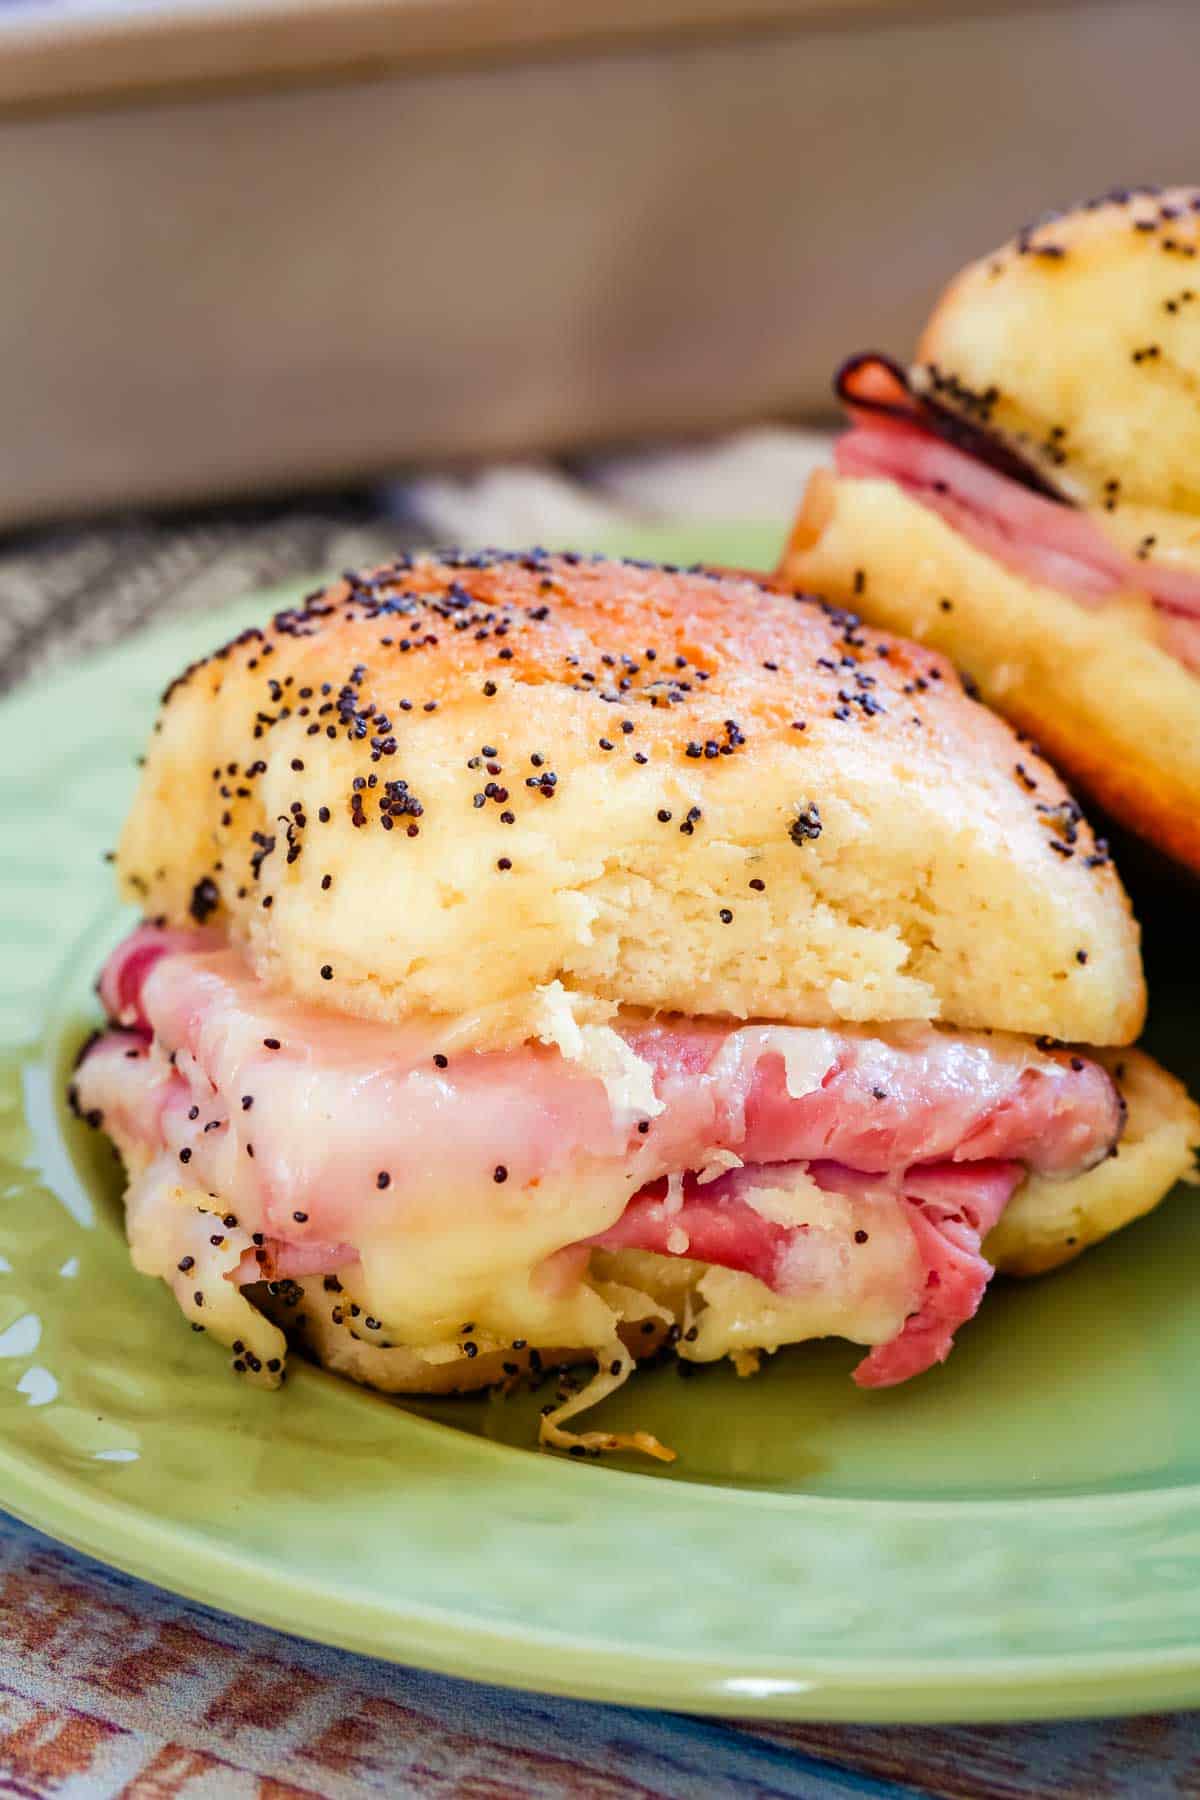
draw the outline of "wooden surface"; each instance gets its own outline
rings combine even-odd
[[[0,1796],[53,1800],[252,1800],[427,1795],[443,1800],[561,1800],[677,1797],[926,1800],[1140,1800],[1200,1795],[1200,1715],[1026,1726],[933,1729],[750,1725],[617,1709],[483,1688],[308,1644],[177,1599],[71,1552],[0,1514]],[[689,506],[711,517],[720,500],[748,518],[756,501],[773,519],[811,461],[815,444],[803,435],[766,434],[695,457],[665,453],[589,468],[586,484],[556,469],[527,467],[282,507],[57,529],[0,544],[0,675],[8,682],[39,680],[52,666],[172,613],[214,607],[260,585],[370,559],[425,539],[595,541],[633,506],[643,518]]]
[[[158,5],[131,4],[129,0],[28,0],[20,6],[0,7],[0,106],[74,106],[119,98],[123,101],[220,84],[269,84],[313,75],[323,80],[368,76],[435,63],[601,51],[618,46],[898,18],[917,19],[950,12],[1018,12],[1084,4],[1087,0],[238,0],[164,0]]]
[[[0,1517],[0,1792],[29,1799],[123,1796],[130,1800],[291,1800],[409,1794],[473,1800],[561,1800],[713,1796],[717,1800],[843,1800],[927,1796],[945,1800],[1156,1800],[1200,1793],[1200,1718],[1176,1716],[1081,1724],[946,1729],[766,1727],[600,1707],[478,1687],[332,1651],[219,1615],[114,1573]]]
[[[106,6],[0,4],[0,211],[6,255],[0,289],[6,429],[0,435],[0,527],[133,503],[164,505],[369,476],[402,462],[571,450],[830,410],[830,373],[852,348],[879,345],[904,355],[948,273],[1040,212],[1122,178],[1169,182],[1193,167],[1200,10],[1188,0],[825,0],[749,1],[759,29],[727,30],[734,0],[495,0],[489,15],[543,35],[540,49],[404,57],[335,38],[357,17],[387,38],[436,19],[478,23],[488,5],[307,0]],[[639,40],[636,22],[691,14],[709,25]],[[604,44],[550,38],[607,21]],[[308,69],[263,71],[307,44]],[[20,34],[59,19],[36,55]],[[119,21],[145,41],[121,47]]]

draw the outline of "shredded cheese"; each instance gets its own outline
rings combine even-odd
[[[597,1431],[574,1433],[562,1429],[565,1421],[594,1406],[624,1385],[635,1366],[634,1360],[618,1338],[597,1351],[598,1365],[596,1373],[582,1391],[542,1417],[538,1439],[543,1446],[574,1452],[631,1450],[668,1463],[675,1460],[677,1454],[649,1432],[616,1433]]]
[[[574,998],[558,980],[537,989],[538,1014],[535,1034],[540,1042],[557,1048],[560,1054],[603,1082],[616,1122],[628,1126],[663,1113],[664,1105],[655,1092],[653,1070],[609,1024],[580,1023],[573,1004]]]
[[[743,1159],[731,1150],[714,1146],[704,1153],[704,1159],[696,1176],[697,1185],[702,1186],[714,1181],[729,1170],[744,1167]]]

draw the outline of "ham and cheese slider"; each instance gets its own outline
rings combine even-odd
[[[1135,924],[1107,855],[1050,768],[969,697],[941,656],[864,628],[855,616],[742,578],[535,552],[409,558],[315,594],[187,671],[168,690],[117,858],[121,886],[148,918],[110,955],[99,986],[109,1022],[74,1074],[74,1103],[119,1146],[128,1174],[127,1223],[135,1266],[168,1282],[189,1320],[229,1347],[239,1375],[274,1384],[292,1341],[332,1368],[388,1391],[447,1391],[515,1381],[563,1362],[594,1362],[596,1377],[543,1418],[543,1440],[586,1452],[618,1441],[564,1422],[623,1381],[638,1355],[669,1348],[696,1362],[731,1356],[743,1372],[781,1345],[835,1333],[864,1346],[858,1383],[886,1387],[941,1361],[982,1296],[997,1256],[1012,1269],[1048,1268],[1154,1204],[1189,1167],[1200,1120],[1176,1083],[1134,1050],[1144,1000]]]
[[[1049,217],[965,270],[943,294],[909,369],[875,353],[850,359],[836,383],[853,425],[835,448],[835,472],[820,471],[809,484],[782,568],[786,579],[852,602],[867,618],[942,648],[977,682],[985,698],[1036,739],[1079,786],[1120,821],[1196,872],[1200,866],[1200,189],[1136,190]]]

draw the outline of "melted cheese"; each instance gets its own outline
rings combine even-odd
[[[739,1190],[739,1198],[776,1224],[807,1227],[796,1237],[784,1263],[780,1293],[749,1274],[641,1251],[621,1251],[593,1261],[617,1279],[669,1306],[677,1318],[696,1324],[696,1337],[681,1339],[677,1353],[688,1360],[709,1361],[741,1351],[777,1349],[782,1344],[834,1334],[868,1346],[886,1342],[900,1332],[920,1293],[923,1265],[903,1208],[886,1195],[850,1198],[795,1179],[787,1188],[749,1187]],[[855,1230],[867,1232],[864,1242],[856,1241]]]
[[[786,1091],[791,1099],[799,1099],[817,1090],[837,1063],[839,1051],[839,1036],[828,1029],[765,1025],[740,1028],[729,1035],[710,1064],[706,1078],[718,1091],[736,1093],[741,1097],[743,1116],[734,1129],[743,1128],[745,1099],[750,1090],[752,1073],[759,1060],[767,1055],[778,1054],[784,1062]]]
[[[696,1178],[698,1186],[706,1185],[730,1170],[744,1166],[742,1158],[732,1151],[721,1147],[715,1147],[704,1153]]]
[[[243,1254],[253,1248],[251,1235],[242,1228],[225,1226],[219,1205],[205,1192],[181,1185],[175,1158],[165,1153],[152,1158],[134,1150],[124,1153],[130,1181],[126,1197],[126,1228],[133,1265],[141,1273],[159,1277],[170,1287],[184,1315],[224,1345],[243,1344],[244,1377],[260,1386],[277,1387],[287,1352],[286,1337],[245,1296],[235,1279]]]

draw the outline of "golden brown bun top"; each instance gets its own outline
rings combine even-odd
[[[738,577],[536,552],[406,558],[371,575],[346,579],[198,663],[170,688],[118,854],[122,886],[150,914],[225,926],[268,981],[330,1007],[377,1018],[471,1016],[463,1036],[480,1042],[520,1038],[566,1010],[585,1023],[622,1006],[801,1023],[931,1017],[1097,1043],[1128,1040],[1139,1028],[1143,997],[1136,928],[1109,860],[1052,770],[1004,724],[972,701],[940,655],[863,627],[854,615]]]
[[[1038,222],[1002,249],[968,266],[945,291],[920,342],[915,383],[943,403],[1000,431],[1070,499],[1111,509],[1123,503],[1195,513],[1200,506],[1200,188],[1125,191]]]

